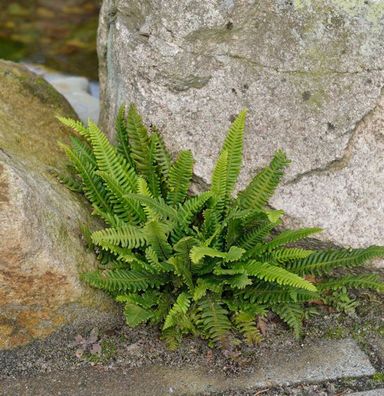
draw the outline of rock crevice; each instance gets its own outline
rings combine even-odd
[[[312,169],[300,174],[295,175],[295,177],[285,182],[286,185],[296,184],[305,177],[309,177],[313,175],[319,175],[324,173],[335,172],[339,171],[347,167],[350,162],[355,150],[357,149],[356,144],[359,135],[365,133],[364,127],[372,122],[377,112],[381,115],[384,110],[384,85],[381,89],[381,93],[378,101],[376,105],[363,116],[360,120],[356,122],[355,126],[351,132],[348,132],[349,136],[346,146],[341,156],[333,160],[324,166],[319,168]]]

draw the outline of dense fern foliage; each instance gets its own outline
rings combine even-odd
[[[333,269],[359,266],[371,258],[384,256],[384,248],[375,246],[364,249],[348,249],[316,251],[295,247],[295,243],[319,232],[320,228],[308,228],[297,230],[275,231],[281,223],[282,211],[268,209],[267,204],[279,183],[289,162],[283,151],[277,151],[270,163],[255,176],[246,189],[234,197],[233,192],[242,163],[243,137],[246,113],[241,112],[231,126],[213,172],[210,190],[194,197],[189,192],[193,169],[193,159],[190,151],[182,151],[174,160],[168,152],[160,134],[155,129],[149,133],[135,107],[131,106],[127,114],[121,108],[116,121],[117,144],[113,146],[93,122],[89,122],[87,127],[75,121],[62,118],[62,122],[76,131],[81,136],[72,139],[72,146],[62,145],[76,174],[73,178],[63,180],[75,191],[82,191],[93,207],[94,214],[102,218],[108,227],[91,233],[91,241],[100,256],[102,265],[98,271],[84,274],[83,279],[94,287],[107,291],[125,305],[124,313],[128,326],[136,326],[145,322],[160,324],[163,335],[170,347],[176,347],[184,334],[200,335],[216,344],[241,335],[247,343],[257,343],[262,338],[257,326],[257,319],[272,311],[299,335],[306,309],[321,304],[332,304],[341,309],[354,309],[355,303],[347,292],[352,288],[384,289],[376,275],[352,276],[332,276]]]

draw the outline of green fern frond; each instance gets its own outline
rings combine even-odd
[[[247,209],[251,208],[255,209],[262,210],[271,198],[283,176],[284,170],[290,162],[283,151],[278,150],[272,160],[269,166],[262,169],[254,178],[245,190],[240,193],[238,197],[238,204],[243,209]]]
[[[136,106],[131,104],[128,111],[127,119],[126,123],[127,127],[127,131],[131,149],[133,159],[134,159],[137,166],[138,170],[142,170],[144,175],[148,168],[147,150],[149,146],[149,138],[148,134],[147,129],[144,124],[141,117],[137,111]]]
[[[225,194],[228,199],[231,195],[237,180],[240,170],[242,162],[243,150],[243,136],[245,125],[246,114],[246,110],[242,110],[233,122],[228,132],[225,140],[223,146],[223,151],[227,151],[227,163],[226,170],[227,172],[225,180]]]
[[[211,192],[206,192],[196,196],[188,199],[181,205],[177,211],[177,220],[175,224],[174,228],[172,232],[171,239],[173,243],[177,243],[181,239],[189,234],[193,234],[192,228],[190,226],[193,221],[201,212],[208,201],[211,197]]]
[[[145,256],[147,261],[153,269],[152,272],[158,273],[171,272],[173,271],[173,266],[166,262],[161,262],[159,261],[155,251],[149,246],[146,250],[145,252]]]
[[[161,293],[157,290],[150,289],[140,293],[127,293],[115,296],[115,300],[118,302],[125,302],[123,303],[129,302],[140,306],[146,309],[150,309],[158,304],[158,300],[161,295]]]
[[[143,232],[148,243],[153,249],[156,253],[160,260],[165,261],[169,258],[172,253],[172,246],[169,244],[168,239],[169,228],[166,224],[160,223],[156,221],[149,221],[143,228]]]
[[[226,194],[227,190],[226,180],[228,172],[228,150],[222,150],[213,171],[211,185],[211,191],[215,202],[215,206],[220,217],[226,205],[227,198]]]
[[[231,300],[225,299],[224,301],[227,306],[231,311],[236,313],[241,312],[247,312],[255,318],[256,316],[261,317],[265,317],[269,312],[267,306],[254,303],[252,304],[248,301],[244,300],[242,297],[242,292],[237,292],[234,298],[230,299]]]
[[[119,245],[123,247],[127,247],[130,249],[142,247],[146,244],[146,235],[144,231],[140,228],[132,225],[124,225],[119,227],[113,228],[108,228],[94,232],[92,235],[92,239],[93,243],[97,245],[101,245],[104,243]]]
[[[190,236],[186,236],[173,245],[173,249],[174,247],[175,252],[183,257],[183,259],[187,261],[190,260],[190,252],[192,248],[193,247],[199,244],[199,241],[195,238]]]
[[[243,335],[245,337],[246,341],[249,345],[254,345],[260,343],[262,340],[262,336],[260,332],[257,327],[255,320],[255,315],[249,312],[243,311],[236,314],[234,318],[236,325],[239,330]]]
[[[122,190],[128,192],[136,192],[137,178],[134,171],[122,157],[118,155],[115,148],[111,145],[106,137],[93,122],[89,121],[89,136],[96,159],[99,170],[108,178],[107,185],[110,186],[114,194],[119,190]],[[119,199],[122,193],[119,193],[115,196]],[[117,211],[121,213],[120,204]],[[134,215],[139,216],[139,212]]]
[[[116,169],[120,164],[118,163],[116,150],[110,143],[107,138],[101,130],[97,126],[94,122],[90,121],[88,129],[89,131],[89,139],[92,146],[93,150],[99,169],[102,171],[115,176],[116,174]]]
[[[350,296],[346,287],[343,287],[338,289],[333,290],[331,294],[327,293],[321,297],[325,304],[334,308],[339,312],[343,312],[348,314],[350,313],[354,313],[357,306],[359,305],[357,301]]]
[[[256,283],[250,287],[245,289],[242,295],[245,299],[250,301],[250,303],[267,304],[292,303],[293,302],[304,302],[318,300],[321,295],[317,292],[313,292],[303,289],[299,289],[291,287],[284,287],[271,283],[269,284],[263,282],[258,284]]]
[[[250,240],[249,243],[253,245],[253,244],[262,239],[269,234],[269,228],[277,224],[271,222],[267,214],[258,210],[247,209],[243,210],[237,207],[233,207],[229,210],[225,221],[227,229],[226,239],[227,245],[241,245],[249,235],[251,233],[257,229],[261,229],[262,225],[272,224],[265,231],[265,233],[261,233],[260,238],[254,233],[255,241]]]
[[[117,143],[116,148],[118,153],[123,156],[133,170],[135,166],[131,156],[131,152],[127,128],[125,106],[121,106],[118,112],[115,123],[116,139]]]
[[[145,259],[141,259],[137,257],[135,257],[137,258],[130,263],[130,268],[135,271],[148,273],[153,274],[156,276],[160,276],[161,275],[160,271],[159,271],[148,263]]]
[[[154,315],[151,311],[131,302],[127,302],[125,305],[124,310],[124,316],[127,324],[132,327],[135,327],[142,323],[146,322]]]
[[[202,235],[208,240],[209,240],[211,244],[215,236],[217,236],[219,232],[223,229],[224,224],[222,220],[222,212],[215,207],[206,209],[203,213],[204,221],[202,227]],[[211,204],[215,206],[215,203]],[[220,243],[216,244],[220,246]],[[214,201],[214,198],[211,200]]]
[[[158,274],[160,271],[153,267],[148,263],[140,258],[134,253],[133,253],[131,249],[125,248],[120,247],[109,243],[104,242],[98,245],[104,250],[108,252],[113,253],[115,258],[118,260],[119,264],[125,263],[125,265],[120,265],[119,269],[123,268],[126,269],[128,263],[128,267],[135,270],[141,271],[143,270],[147,272]]]
[[[177,254],[168,261],[174,266],[174,273],[182,277],[190,292],[193,293],[194,289],[194,283],[192,274],[194,270],[190,257],[190,251],[198,242],[195,238],[191,237],[184,237],[173,246],[174,250]]]
[[[240,245],[239,239],[240,240],[245,230],[245,225],[247,216],[249,216],[250,212],[249,210],[241,210],[237,207],[229,207],[227,213],[226,219],[225,219],[227,231],[225,236],[226,246],[236,245]]]
[[[224,285],[221,279],[217,277],[208,276],[203,278],[199,278],[198,277],[197,284],[194,289],[193,297],[194,301],[198,301],[199,300],[206,295],[208,291],[211,291],[217,294],[221,294]]]
[[[181,151],[175,161],[172,165],[169,170],[168,177],[168,185],[169,191],[167,196],[167,200],[168,204],[174,207],[178,205],[179,203],[183,203],[187,195],[190,185],[192,179],[193,163],[193,159],[191,151]]]
[[[216,265],[213,270],[213,273],[216,275],[229,275],[246,274],[246,270],[243,267],[239,266],[235,268],[222,268],[221,266],[217,265]]]
[[[219,214],[221,215],[224,210],[227,210],[227,205],[229,201],[240,171],[242,161],[243,139],[246,111],[242,111],[231,125],[213,172],[212,176],[211,191],[215,201],[215,207]]]
[[[78,173],[83,181],[83,188],[84,194],[88,200],[92,203],[93,206],[99,208],[103,212],[108,213],[112,213],[113,211],[108,201],[107,195],[108,195],[103,182],[101,178],[96,174],[96,169],[88,162],[83,161],[81,157],[73,150],[68,146],[60,143],[61,148],[64,150],[67,156],[75,167]]]
[[[358,288],[371,289],[379,291],[384,291],[384,284],[380,280],[379,276],[374,274],[370,274],[368,275],[360,275],[356,276],[352,275],[334,279],[325,280],[317,283],[317,287],[319,291],[330,290],[336,290],[347,287],[348,288]]]
[[[144,212],[139,203],[134,199],[129,197],[125,190],[122,188],[121,183],[112,176],[105,172],[100,171],[96,173],[104,180],[105,184],[109,191],[113,194],[114,198],[109,200],[113,203],[113,212],[120,218],[125,222],[130,223],[137,225],[144,221],[145,221],[146,217]]]
[[[298,304],[278,304],[280,305],[273,306],[272,309],[294,332],[296,338],[300,337],[302,330],[302,324],[303,316],[304,312],[302,307]]]
[[[78,133],[80,135],[86,138],[88,138],[89,134],[87,127],[85,127],[83,123],[80,121],[65,117],[57,116],[56,118],[64,125],[72,129]]]
[[[101,273],[99,272],[90,272],[82,274],[82,279],[92,286],[112,292],[119,292],[126,291],[135,292],[145,290],[149,287],[155,287],[161,285],[163,281],[162,277],[157,277],[150,273],[142,271],[127,270],[121,269],[117,269],[115,270],[108,270]]]
[[[67,175],[58,173],[54,171],[52,171],[52,172],[59,182],[64,185],[70,190],[74,192],[83,192],[83,187],[81,182],[76,178],[72,176]]]
[[[173,271],[174,273],[182,278],[184,282],[188,287],[189,292],[193,293],[194,291],[194,285],[192,273],[191,271],[190,260],[184,260],[183,256],[179,255],[176,255],[168,259],[168,263],[172,265],[173,267]]]
[[[190,306],[191,302],[190,296],[186,293],[180,293],[176,300],[176,301],[169,312],[164,322],[163,329],[164,330],[165,330],[176,325],[177,324],[177,320],[180,314],[186,314]]]
[[[152,198],[154,197],[148,186],[147,182],[146,181],[143,177],[138,177],[137,182],[137,191],[134,191],[137,193],[147,197]]]
[[[275,226],[275,224],[269,222],[265,222],[265,223],[253,228],[245,233],[243,237],[239,241],[239,245],[248,251],[249,251],[261,242],[262,242],[265,237],[268,236]],[[246,256],[250,256],[250,251]]]
[[[286,266],[291,271],[300,274],[323,274],[331,271],[335,268],[341,267],[348,268],[362,265],[362,264],[371,259],[376,258],[384,257],[384,247],[376,246],[371,246],[364,249],[344,249],[324,251],[319,251],[312,254],[305,259],[294,261]]]
[[[302,259],[307,257],[313,253],[315,251],[298,248],[279,248],[281,249],[276,249],[271,252],[271,257],[276,261],[280,263],[283,263],[287,261]]]
[[[227,336],[232,326],[228,318],[228,311],[223,307],[223,303],[220,302],[211,297],[203,297],[199,303],[200,319],[199,317],[198,323],[206,337],[216,342],[220,341],[226,336]]]
[[[131,249],[124,247],[124,248],[104,241],[98,244],[98,246],[102,249],[109,252],[113,253],[117,258],[128,263],[132,262],[136,258]],[[90,235],[91,241],[93,244],[92,239],[92,233]]]
[[[241,274],[236,274],[228,278],[223,282],[227,284],[233,289],[243,289],[247,286],[252,284],[252,279],[245,273],[239,273]]]
[[[92,214],[99,217],[108,225],[112,227],[119,227],[125,224],[127,224],[122,220],[118,217],[118,216],[114,214],[112,209],[109,211],[104,211],[96,206],[97,205],[93,205],[93,209]]]
[[[239,260],[245,251],[245,250],[236,246],[232,246],[228,252],[222,252],[210,247],[202,246],[193,246],[190,252],[190,258],[194,264],[198,264],[202,258],[206,256],[211,257],[219,257],[224,259],[224,262],[228,262],[235,261]]]
[[[177,211],[173,208],[166,204],[162,198],[153,198],[140,194],[135,194],[129,193],[131,194],[126,194],[126,197],[141,203],[144,207],[145,206],[150,209],[156,216],[151,215],[152,220],[160,219],[165,220],[169,219],[170,220],[177,220]]]
[[[146,204],[140,200],[131,197],[131,199],[135,199],[135,200],[143,209],[146,215],[148,221],[159,221],[161,216],[158,216],[158,215],[155,209],[154,211],[151,206]],[[141,195],[152,199],[153,195],[149,188],[147,183],[145,179],[144,178],[140,176],[137,180],[137,189],[136,193],[140,194]]]
[[[270,222],[276,225],[279,224],[281,224],[281,217],[286,213],[282,210],[278,210],[264,209],[264,213],[265,213],[267,217]]]
[[[316,291],[317,289],[313,284],[297,275],[287,270],[277,266],[264,262],[258,262],[254,260],[244,263],[235,264],[232,268],[244,268],[246,273],[251,276],[255,276],[260,279],[270,282],[276,282],[277,284],[284,285],[305,289],[311,291]]]
[[[166,148],[164,141],[162,137],[159,133],[155,132],[150,136],[155,146],[155,158],[159,171],[160,177],[162,182],[166,184],[166,193],[168,190],[168,179],[169,173],[172,163],[172,159],[170,154]]]
[[[265,250],[272,250],[280,246],[296,242],[316,233],[322,232],[322,228],[302,228],[304,229],[292,230],[287,230],[282,232],[265,245]]]
[[[162,176],[159,170],[156,160],[156,141],[150,137],[150,142],[148,150],[148,155],[149,161],[152,165],[151,169],[146,178],[149,188],[152,193],[154,197],[161,197],[162,193],[162,189],[164,186],[162,183]]]
[[[157,302],[157,306],[154,310],[154,315],[151,320],[152,324],[153,323],[159,324],[163,322],[169,311],[171,307],[174,302],[174,298],[170,295],[169,291],[164,290],[160,290],[159,296]]]
[[[96,168],[97,164],[96,159],[91,148],[88,143],[85,142],[76,137],[72,136],[71,135],[70,140],[73,149],[81,160],[83,162],[89,163],[93,168]]]
[[[175,327],[170,327],[172,328],[166,328],[168,329],[162,331],[161,339],[166,343],[168,349],[172,351],[176,350],[179,346],[181,342],[182,336],[182,334],[179,329]]]
[[[155,153],[149,150],[150,146],[154,148],[148,135],[147,129],[143,123],[141,116],[138,113],[135,106],[131,105],[128,111],[126,126],[127,126],[127,132],[131,150],[130,155],[135,164],[137,171],[144,176],[152,193],[156,198],[160,193],[160,187],[154,163],[155,157]]]
[[[148,247],[147,247],[145,251],[145,255],[146,259],[151,267],[153,268],[151,272],[155,272],[159,273],[166,272],[172,272],[174,267],[170,264],[166,262],[160,262],[158,257],[154,249],[150,246]]]

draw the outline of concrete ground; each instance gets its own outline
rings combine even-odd
[[[65,369],[42,372],[16,374],[3,376],[0,386],[0,396],[53,396],[57,395],[76,396],[93,396],[104,395],[121,396],[206,395],[335,395],[375,396],[384,395],[384,387],[353,394],[353,389],[379,387],[381,383],[371,380],[381,376],[370,361],[367,355],[352,338],[337,340],[325,340],[289,346],[285,349],[275,352],[250,370],[226,373],[225,367],[201,367],[192,364],[176,367],[161,361],[135,368],[123,364],[104,364],[100,362],[83,365],[66,364]]]
[[[132,396],[194,395],[229,396],[261,395],[266,396],[342,396],[346,395],[365,396],[384,396],[384,328],[383,295],[363,291],[358,296],[361,303],[354,315],[339,314],[322,308],[317,316],[308,319],[305,323],[303,337],[297,340],[275,316],[269,315],[266,322],[266,331],[263,342],[255,346],[226,346],[222,349],[212,348],[203,340],[189,337],[184,339],[178,350],[170,352],[161,340],[158,329],[148,326],[132,329],[122,325],[107,333],[101,333],[94,329],[84,329],[80,335],[65,330],[43,341],[37,341],[26,347],[0,352],[0,396],[54,396],[58,395],[73,396],[123,395]]]

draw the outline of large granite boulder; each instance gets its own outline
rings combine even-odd
[[[76,117],[68,102],[44,80],[20,66],[0,60],[0,350],[25,344],[37,338],[42,338],[67,325],[72,329],[83,327],[104,326],[114,322],[115,307],[111,300],[101,293],[87,287],[79,281],[79,272],[93,268],[96,264],[94,254],[86,249],[81,238],[80,225],[92,223],[86,204],[55,180],[51,170],[64,171],[66,162],[65,156],[58,147],[57,141],[67,141],[69,133],[56,119],[56,115]]]
[[[101,13],[98,41],[102,104],[101,122],[107,130],[113,135],[113,120],[121,103],[135,102],[147,121],[158,125],[164,134],[167,145],[175,151],[185,148],[191,148],[197,161],[195,171],[200,180],[207,182],[226,130],[234,114],[244,107],[249,109],[244,159],[246,165],[241,175],[242,187],[259,166],[264,166],[278,147],[283,148],[293,161],[283,184],[271,204],[285,210],[292,225],[321,226],[327,230],[323,237],[342,245],[364,246],[370,244],[384,244],[384,115],[383,100],[384,72],[384,3],[375,1],[297,0],[292,1],[276,0],[272,1],[104,0]]]

